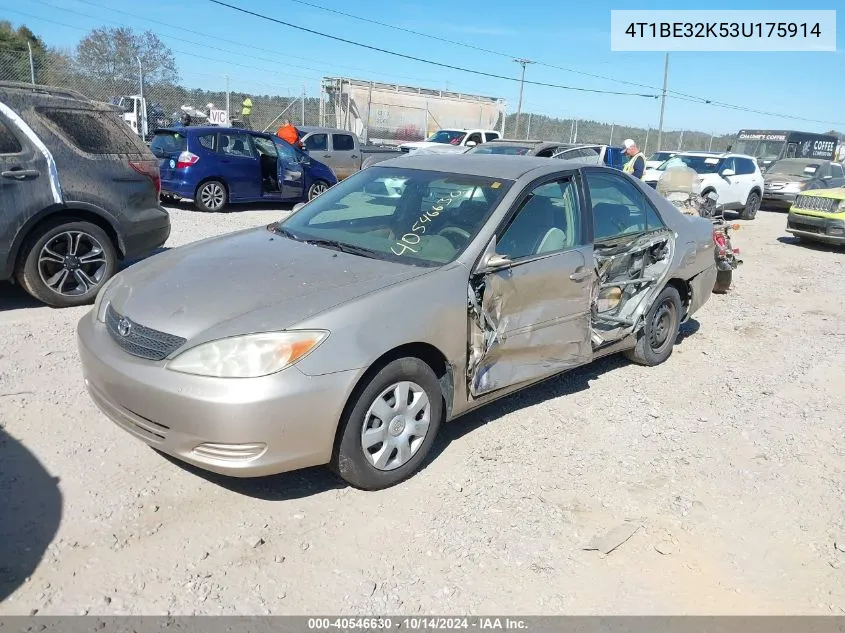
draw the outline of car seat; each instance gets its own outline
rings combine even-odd
[[[626,206],[621,204],[607,203],[599,203],[593,206],[594,228],[594,237],[595,241],[599,241],[617,236],[625,232],[629,228],[630,220],[630,209]]]
[[[522,208],[503,236],[501,252],[514,259],[561,249],[565,247],[568,240],[561,208],[556,206],[549,197],[541,196],[534,196]]]
[[[247,155],[246,149],[244,144],[241,139],[236,139],[233,144],[231,152],[240,155]]]

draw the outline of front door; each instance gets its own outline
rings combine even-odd
[[[261,199],[262,195],[261,168],[257,153],[252,144],[249,134],[238,132],[221,132],[218,136],[218,160],[220,167],[220,172],[229,189],[230,201]]]
[[[309,159],[304,154],[300,154],[290,145],[284,141],[274,137],[273,141],[278,153],[278,181],[281,185],[282,199],[301,199],[304,195],[304,166],[301,161]]]
[[[345,179],[357,171],[356,166],[360,165],[359,156],[359,150],[356,150],[356,144],[353,136],[345,133],[332,133],[331,138],[330,165],[339,180]]]
[[[28,125],[9,107],[0,102],[0,272],[2,272],[9,253],[9,249],[17,232],[30,217],[54,204],[63,202],[57,175],[51,162],[52,156]]]
[[[474,398],[508,387],[541,379],[588,362],[592,359],[590,319],[592,289],[595,275],[592,248],[584,229],[584,212],[576,181],[571,177],[538,184],[529,190],[497,234],[495,252],[498,263],[490,266],[488,256],[483,258],[471,280],[470,297],[472,304],[470,326],[469,391]]]

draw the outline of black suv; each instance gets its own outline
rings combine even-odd
[[[145,256],[164,244],[170,233],[170,218],[159,203],[160,181],[158,161],[110,105],[93,102],[75,91],[0,81],[0,281],[16,281],[34,297],[53,307],[69,307],[93,302],[99,290],[116,271],[120,259]]]

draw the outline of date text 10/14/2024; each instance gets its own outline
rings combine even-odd
[[[333,618],[309,618],[307,625],[308,630],[319,631],[348,631],[363,630],[368,631],[397,629],[402,630],[425,631],[468,630],[528,630],[528,623],[523,619],[507,617],[484,617],[480,618],[458,617],[431,617],[421,616],[414,617],[388,618],[384,617],[362,618],[349,617]]]

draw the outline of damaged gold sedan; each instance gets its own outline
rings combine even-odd
[[[329,463],[349,484],[375,490],[398,483],[421,467],[442,424],[503,395],[613,352],[624,352],[636,362],[651,366],[669,358],[680,326],[710,297],[716,274],[711,222],[684,214],[653,191],[615,169],[520,156],[430,155],[392,159],[356,173],[277,223],[203,241],[160,255],[123,271],[100,295],[94,310],[79,323],[79,345],[87,388],[103,411],[127,431],[161,451],[208,470],[247,478]]]

